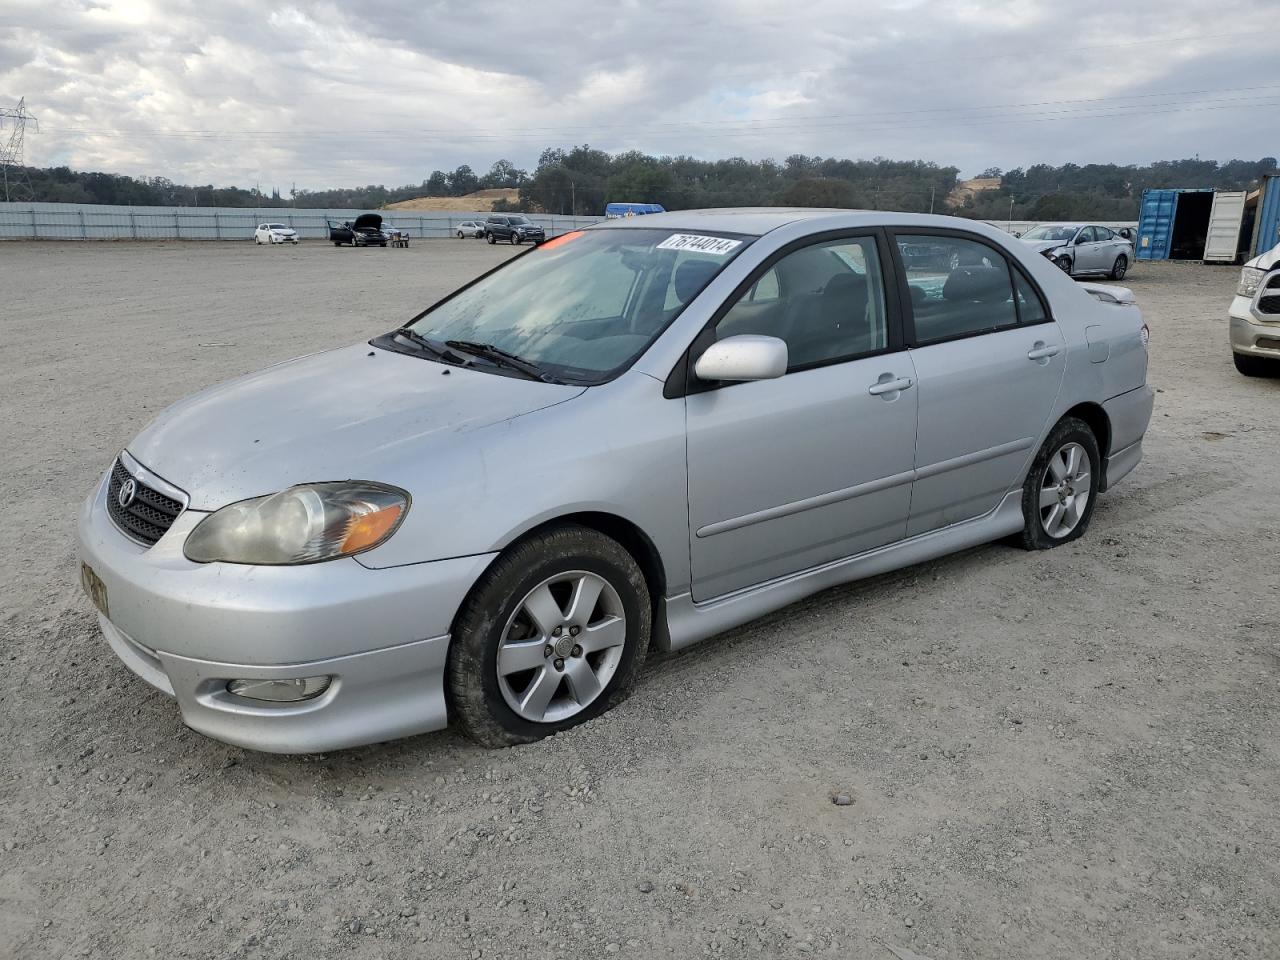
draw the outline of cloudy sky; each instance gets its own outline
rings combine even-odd
[[[413,183],[463,162],[482,172],[499,156],[531,169],[543,146],[583,143],[612,151],[635,148],[654,153],[781,158],[797,152],[827,156],[921,158],[959,166],[965,175],[1039,162],[1138,162],[1192,156],[1220,159],[1274,155],[1277,142],[1259,113],[1275,118],[1280,101],[1272,0],[1169,0],[1153,3],[1010,0],[816,0],[787,4],[757,0],[647,0],[506,2],[433,0],[290,3],[232,0],[0,0],[0,106],[24,96],[41,129],[28,137],[27,163],[165,176],[180,182],[319,188],[375,183]]]

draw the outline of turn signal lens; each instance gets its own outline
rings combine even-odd
[[[366,549],[378,543],[390,533],[398,521],[403,511],[402,505],[394,504],[380,510],[357,517],[351,520],[347,527],[346,534],[341,546],[341,552],[345,555]]]

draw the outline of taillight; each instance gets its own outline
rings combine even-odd
[[[1149,344],[1150,333],[1148,325],[1144,323],[1141,328],[1140,335],[1143,346],[1147,348]]]

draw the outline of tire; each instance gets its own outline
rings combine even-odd
[[[520,245],[521,241],[519,237],[513,232],[509,240],[512,245]]]
[[[507,549],[485,572],[473,588],[455,620],[446,671],[446,692],[450,717],[467,736],[483,746],[494,748],[532,742],[592,719],[623,700],[635,684],[651,639],[652,611],[648,586],[635,560],[620,544],[595,530],[578,525],[565,525],[537,533]],[[572,611],[572,598],[580,583],[603,584],[590,612],[577,617]],[[586,651],[575,641],[603,629],[594,642],[609,645]],[[547,614],[541,627],[528,612],[527,602]],[[500,675],[499,647],[513,652],[505,660],[507,675]],[[582,678],[582,693],[578,693],[574,678]]]
[[[1052,430],[1032,463],[1023,487],[1022,506],[1025,523],[1021,538],[1022,546],[1028,550],[1050,549],[1077,540],[1087,530],[1094,511],[1101,479],[1102,460],[1096,437],[1088,425],[1075,417],[1064,417]],[[1087,463],[1076,458],[1073,471],[1063,476],[1071,462],[1070,453],[1087,458]],[[1081,495],[1087,497],[1082,507],[1078,502]],[[1080,486],[1085,481],[1088,485],[1083,491]]]
[[[464,239],[464,232],[460,230],[458,231],[457,232],[457,238],[460,239]]]
[[[492,233],[486,233],[485,238],[489,244],[496,244],[496,239]]]
[[[1233,352],[1233,360],[1236,370],[1241,374],[1248,377],[1273,377],[1280,376],[1280,360],[1275,360],[1268,358],[1242,354]]]
[[[1056,266],[1069,276],[1072,276],[1072,262],[1069,257],[1063,257],[1055,258],[1054,262]]]
[[[341,242],[333,242],[333,244],[335,247],[339,247],[341,246]]]
[[[1126,274],[1128,266],[1128,258],[1123,253],[1117,257],[1109,274],[1110,279],[1118,281],[1123,279]]]

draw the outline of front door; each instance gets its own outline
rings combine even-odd
[[[845,237],[799,247],[765,264],[716,323],[713,340],[746,333],[780,337],[788,344],[790,366],[782,378],[754,382],[699,385],[686,398],[690,540],[694,600],[703,601],[901,539],[905,532],[910,503],[916,421],[915,373],[901,337],[894,293],[886,290],[881,265],[886,247],[875,235]]]
[[[912,536],[988,513],[1017,481],[1047,426],[1065,371],[1065,341],[1036,288],[997,250],[981,240],[954,234],[927,237],[898,234],[897,245],[910,248],[923,242],[942,243],[953,252],[952,262],[963,264],[943,275],[906,266],[905,275],[911,291],[911,355],[918,379],[919,428],[917,434],[914,484],[908,534]]]

